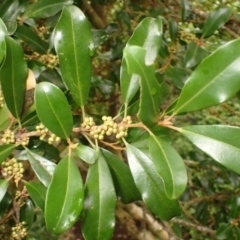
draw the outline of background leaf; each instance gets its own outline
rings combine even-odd
[[[27,153],[31,166],[39,180],[47,187],[49,185],[52,178],[52,176],[56,166],[56,164],[50,161],[39,155],[34,153],[27,149]]]
[[[24,102],[25,91],[26,87],[26,81],[28,74],[28,70],[26,61],[24,60],[24,56],[22,48],[18,42],[7,36],[5,37],[6,45],[6,56],[2,66],[0,70],[0,78],[2,90],[6,104],[8,108],[11,113],[15,118],[19,118],[21,114]]]
[[[37,114],[40,120],[51,132],[60,137],[67,139],[71,133],[73,125],[72,113],[71,112],[70,107],[65,96],[61,90],[53,84],[47,82],[43,82],[38,84],[35,90],[35,99]]]
[[[115,224],[115,217],[114,213],[116,204],[116,197],[111,175],[109,169],[105,160],[101,153],[99,153],[99,159],[92,165],[90,165],[88,172],[86,183],[85,194],[84,213],[84,217],[82,225],[82,231],[85,239],[88,240],[94,239],[95,240],[110,239],[112,235]]]
[[[28,229],[29,228],[30,228],[34,221],[34,216],[35,216],[33,203],[32,203],[31,199],[27,198],[26,197],[25,202],[23,206],[21,206],[20,213],[20,221],[23,222],[23,220],[26,224]]]
[[[137,148],[129,144],[126,145],[127,151],[127,155],[130,168],[136,185],[138,189],[142,196],[143,201],[145,202],[149,210],[158,217],[163,220],[168,220],[176,216],[181,214],[180,207],[177,200],[172,200],[168,198],[164,190],[163,182],[162,181],[155,171],[154,166],[150,159],[142,152]]]
[[[0,21],[0,65],[3,60],[5,56],[6,52],[6,48],[5,37],[7,34],[7,29],[3,21],[2,20],[1,18]]]
[[[64,81],[71,92],[74,100],[79,106],[83,107],[87,100],[90,88],[91,80],[91,70],[92,72],[91,58],[90,54],[93,49],[93,40],[92,35],[88,21],[81,10],[74,6],[67,6],[69,7],[64,7],[60,18],[55,28],[54,37],[54,45],[59,58],[61,72]]]
[[[9,183],[7,179],[1,179],[0,182],[0,202],[1,202],[5,195],[7,191],[9,184]]]
[[[180,95],[179,100],[174,109],[174,114],[178,114],[184,112],[195,111],[211,106],[218,104],[227,100],[235,94],[240,88],[240,80],[239,82],[240,68],[238,68],[240,61],[240,56],[238,51],[240,47],[240,39],[237,39],[226,44],[219,48],[213,53],[202,61],[199,65],[191,75],[184,86]]]
[[[6,160],[6,159],[12,152],[15,148],[16,146],[12,144],[3,144],[5,145],[1,145],[0,148],[0,163],[1,163]]]
[[[54,172],[52,180],[47,191],[45,206],[45,217],[46,225],[48,230],[54,233],[60,233],[70,228],[76,221],[82,209],[84,193],[82,179],[79,170],[77,166],[73,161],[70,156],[65,156],[60,162],[57,166]]]
[[[11,119],[9,117],[9,113],[7,108],[5,104],[1,109],[0,107],[0,131],[6,130],[10,125],[11,123]]]
[[[229,169],[239,174],[240,174],[239,158],[240,150],[240,143],[239,139],[240,133],[240,128],[236,127],[221,125],[202,125],[196,126],[192,125],[194,126],[189,126],[181,128],[180,132],[191,141],[191,142],[218,162]]]

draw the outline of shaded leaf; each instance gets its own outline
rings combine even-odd
[[[26,81],[28,74],[28,70],[26,61],[24,60],[24,56],[22,48],[18,42],[7,36],[5,37],[6,45],[6,56],[2,66],[0,70],[0,78],[2,90],[6,104],[8,108],[11,113],[15,118],[19,118],[21,114],[24,102],[24,97],[26,86]]]
[[[188,0],[180,0],[181,13],[181,17],[183,22],[186,20],[189,15],[190,11],[190,7],[189,2]]]
[[[92,148],[81,144],[78,144],[78,146],[72,150],[74,151],[72,152],[73,156],[75,156],[81,159],[87,163],[90,164],[92,164],[97,160],[98,156],[97,152]]]
[[[161,177],[163,181],[166,194],[170,198],[177,199],[184,191],[186,187],[187,183],[187,174],[185,166],[181,157],[171,145],[167,142],[161,139],[156,137],[155,135],[151,135],[149,139],[149,149],[152,161],[153,161],[157,174]]]
[[[0,17],[4,22],[5,20],[5,22],[10,20],[14,13],[17,9],[18,7],[19,9],[19,0],[6,0],[1,4],[0,11]]]
[[[0,148],[0,163],[1,163],[6,160],[6,159],[12,152],[15,148],[16,146],[12,144],[3,144],[5,145],[1,145]]]
[[[224,166],[233,171],[240,174],[239,154],[240,154],[240,143],[239,139],[240,133],[240,128],[236,127],[221,125],[202,125],[196,126],[192,126],[182,127],[179,131],[186,137],[195,145],[210,156],[215,160]]]
[[[135,184],[131,173],[128,166],[115,155],[108,151],[104,149],[101,149],[103,155],[109,167],[115,187],[116,193],[119,198],[122,202],[126,204],[139,200],[141,200],[141,196]]]
[[[47,82],[43,82],[38,84],[35,90],[35,99],[37,114],[41,122],[52,132],[59,137],[67,139],[71,133],[73,125],[72,113],[71,112],[70,107],[64,94],[59,88],[52,84]]]
[[[234,239],[232,238],[233,236],[233,226],[231,224],[223,223],[222,223],[218,229],[217,229],[215,237],[217,237],[215,238],[219,240],[230,239]]]
[[[27,189],[28,193],[36,205],[38,207],[43,211],[44,211],[45,201],[47,189],[46,187],[39,183],[33,182],[25,182],[25,185]]]
[[[38,2],[34,4],[29,6],[26,10],[23,17],[28,18],[46,18],[54,15],[58,12],[66,5],[72,4],[74,2],[71,0],[39,0]]]
[[[7,211],[12,207],[12,204],[13,200],[11,195],[7,192],[3,198],[0,202],[0,217],[2,218],[3,216],[6,212]]]
[[[5,104],[1,109],[0,107],[0,131],[6,130],[10,125],[11,123],[11,119],[9,117],[9,113],[7,108]]]
[[[91,51],[93,51],[93,42],[92,35],[88,21],[81,10],[75,6],[67,6],[69,7],[64,7],[60,18],[55,28],[54,37],[54,45],[59,58],[61,73],[64,81],[71,92],[72,96],[75,101],[79,106],[83,107],[87,100],[90,88],[91,80],[91,73],[92,69],[91,60]]]
[[[214,32],[225,24],[230,16],[232,12],[231,8],[227,7],[221,7],[223,8],[218,8],[211,11],[206,21],[203,26],[202,33],[202,37],[207,37],[213,34]]]
[[[230,218],[234,219],[238,217],[240,213],[240,196],[238,195],[236,196],[234,196],[231,201],[230,208],[230,212],[229,214]]]
[[[3,21],[2,20],[1,18],[0,20],[0,64],[1,64],[5,56],[6,52],[6,48],[5,37],[7,34],[7,29]]]
[[[46,187],[49,185],[52,178],[52,176],[56,166],[56,164],[46,159],[39,155],[34,153],[27,149],[27,153],[31,166],[38,178]]]
[[[169,81],[170,81],[177,87],[181,89],[182,89],[189,75],[189,74],[185,68],[170,67],[165,71],[165,75]]]
[[[86,240],[94,239],[95,240],[110,239],[112,235],[115,224],[115,214],[114,214],[116,203],[116,196],[112,179],[109,169],[105,160],[101,153],[99,153],[99,158],[92,166],[91,164],[89,168],[86,182],[85,195],[86,196],[84,204],[84,217],[82,225],[82,229],[83,235]]]
[[[0,202],[1,202],[5,195],[7,191],[9,184],[8,180],[7,179],[3,179],[1,180],[0,181]]]
[[[158,120],[159,109],[161,100],[159,96],[159,92],[160,86],[157,81],[155,77],[155,70],[153,65],[147,66],[145,63],[146,50],[143,48],[135,46],[131,46],[124,49],[124,56],[127,62],[128,68],[129,73],[134,74],[138,74],[140,77],[141,90],[140,99],[140,108],[138,114],[139,119],[147,126],[152,126],[156,124]]]
[[[178,26],[177,22],[173,20],[169,20],[169,31],[170,37],[173,42],[177,39],[178,30]]]
[[[226,44],[219,48],[213,53],[202,61],[195,70],[189,78],[185,84],[174,110],[174,114],[178,114],[184,112],[195,111],[211,106],[218,104],[227,100],[233,96],[240,88],[240,83],[239,78],[240,72],[240,68],[238,67],[240,63],[240,56],[238,51],[240,47],[240,39],[237,39]]]
[[[25,201],[24,205],[21,207],[20,212],[20,221],[22,222],[24,221],[27,225],[27,226],[29,229],[34,221],[34,207],[32,201],[28,198],[26,198]]]
[[[164,190],[163,183],[161,179],[157,174],[154,168],[152,161],[142,152],[137,148],[129,144],[126,145],[127,151],[127,155],[130,168],[136,185],[138,189],[142,196],[143,201],[145,202],[149,210],[158,217],[163,220],[168,220],[176,216],[181,214],[180,206],[177,200],[172,200],[168,198]]]

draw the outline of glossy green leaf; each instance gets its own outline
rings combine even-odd
[[[40,53],[46,53],[48,48],[48,44],[41,39],[35,32],[30,29],[30,27],[27,27],[23,25],[24,26],[18,26],[16,31],[14,34],[14,35],[22,40],[27,44],[34,50]]]
[[[91,164],[89,168],[87,177],[86,182],[84,210],[84,217],[82,225],[82,229],[83,235],[85,240],[95,240],[110,239],[112,235],[115,224],[115,214],[114,214],[116,203],[116,196],[112,179],[109,169],[105,160],[101,153],[99,153],[99,157],[97,161],[92,165]]]
[[[1,163],[6,160],[6,159],[12,152],[15,148],[16,146],[12,144],[3,144],[5,145],[1,145],[0,148],[0,163]]]
[[[13,15],[17,8],[19,8],[19,0],[6,0],[1,4],[0,11],[0,18],[4,21],[9,21]]]
[[[98,156],[97,152],[92,148],[79,143],[77,147],[73,149],[73,156],[77,157],[81,159],[87,163],[90,164],[92,164],[97,160]]]
[[[21,114],[24,102],[24,98],[26,85],[26,81],[28,74],[28,70],[26,61],[24,60],[24,56],[22,48],[18,42],[7,36],[5,37],[6,45],[6,56],[2,66],[0,70],[0,78],[2,89],[3,95],[8,108],[11,113],[15,118],[19,118]]]
[[[5,213],[12,207],[12,204],[13,200],[11,195],[7,192],[3,198],[0,202],[0,218],[2,218]]]
[[[165,191],[168,197],[173,199],[177,199],[184,191],[186,187],[187,183],[187,174],[185,166],[182,159],[175,149],[167,142],[159,138],[152,134],[149,139],[149,151],[157,173],[162,179],[164,184]]]
[[[146,50],[145,61],[146,65],[150,65],[153,64],[158,54],[158,52],[161,46],[162,36],[162,24],[161,20],[148,17],[141,21],[135,29],[132,35],[128,41],[126,46],[137,46],[142,47]],[[138,90],[139,88],[139,81],[138,77],[134,74],[128,74],[126,61],[123,56],[123,58],[120,73],[120,78],[121,90],[122,98],[125,104],[128,104],[132,99]]]
[[[33,182],[25,182],[25,185],[27,189],[29,195],[36,205],[38,207],[43,211],[44,211],[45,203],[45,201],[47,189],[46,187],[39,183]]]
[[[217,237],[215,238],[219,240],[223,240],[234,239],[232,238],[233,232],[233,226],[231,224],[223,223],[222,223],[218,229],[217,229],[215,237]]]
[[[177,39],[178,30],[178,26],[177,22],[173,20],[169,20],[169,31],[170,37],[173,42]]]
[[[24,14],[24,17],[27,18],[46,18],[54,15],[62,9],[65,5],[69,5],[73,3],[73,1],[71,0],[39,0],[38,2],[32,5],[29,5]]]
[[[91,73],[92,69],[91,60],[91,53],[93,50],[93,40],[92,35],[88,21],[81,10],[75,6],[67,6],[69,7],[64,7],[60,18],[55,28],[54,39],[54,45],[58,55],[60,64],[60,67],[63,79],[70,91],[75,101],[79,106],[83,107],[87,100],[90,88],[91,82]]]
[[[214,32],[225,24],[230,16],[232,12],[231,8],[227,7],[221,7],[223,8],[218,8],[212,11],[209,15],[205,23],[204,24],[202,31],[202,37],[207,37],[213,34]]]
[[[7,34],[7,29],[3,21],[2,20],[1,18],[0,20],[0,64],[1,64],[5,56],[6,52],[6,48],[5,37]]]
[[[186,52],[185,59],[184,58],[184,63],[187,68],[191,68],[199,64],[204,58],[208,56],[208,52],[195,43],[194,42],[190,42],[192,43],[189,43],[188,48]]]
[[[141,196],[134,182],[132,175],[128,166],[114,154],[104,149],[102,149],[102,153],[109,167],[115,187],[116,193],[120,200],[125,204],[126,204],[139,200],[141,200]]]
[[[71,110],[67,100],[63,92],[56,86],[50,83],[46,82],[41,82],[43,83],[38,84],[35,90],[35,99],[37,114],[41,122],[52,132],[59,137],[67,139],[71,133],[73,125],[73,122]]]
[[[46,159],[39,155],[34,153],[27,149],[27,153],[31,166],[39,180],[47,187],[49,185],[52,178],[52,176],[56,166],[56,164]]]
[[[124,56],[128,65],[128,69],[129,73],[134,74],[138,74],[140,77],[141,92],[140,97],[140,108],[138,114],[139,119],[147,126],[152,126],[157,123],[161,99],[160,100],[159,92],[160,86],[157,81],[155,77],[155,70],[153,65],[149,66],[145,65],[146,50],[143,48],[135,46],[125,47]]]
[[[70,157],[66,155],[60,162],[57,166],[54,172],[52,180],[47,191],[45,206],[45,218],[47,229],[51,232],[56,233],[60,233],[65,231],[71,227],[77,220],[82,209],[83,205],[83,201],[84,193],[82,179],[78,167]]]
[[[26,198],[25,201],[24,205],[21,207],[20,212],[20,221],[22,222],[24,221],[27,225],[27,226],[29,229],[34,221],[34,207],[32,201],[28,198]]]
[[[5,104],[1,109],[0,107],[0,131],[2,131],[6,129],[10,126],[11,122],[10,118],[9,117],[9,113],[7,108]]]
[[[240,128],[236,127],[221,125],[202,125],[196,126],[192,126],[182,127],[179,131],[186,137],[195,145],[210,156],[215,160],[224,166],[233,171],[240,174],[240,166],[239,162],[240,146],[239,136],[240,132]]]
[[[237,39],[226,44],[217,49],[216,51],[202,61],[195,70],[189,78],[185,84],[174,110],[174,114],[178,114],[184,112],[195,111],[211,106],[218,104],[227,100],[233,96],[240,88],[240,80],[239,82],[240,68],[238,67],[240,64],[240,56],[238,51],[240,47],[240,39]]]
[[[238,217],[240,213],[240,196],[238,195],[237,195],[233,197],[231,201],[230,208],[230,212],[229,214],[230,218],[234,219]]]
[[[16,20],[12,20],[14,21],[10,21],[5,23],[7,28],[8,34],[9,35],[13,35],[16,30],[18,26],[18,24]]]
[[[8,180],[7,179],[3,179],[1,180],[0,181],[0,202],[1,202],[5,195],[7,191],[9,184]]]
[[[158,217],[163,220],[168,220],[172,218],[181,214],[180,206],[177,200],[171,199],[168,198],[164,190],[163,182],[156,172],[153,164],[151,160],[141,151],[137,148],[131,145],[127,144],[126,146],[127,150],[127,155],[130,168],[136,185],[138,189],[142,196],[143,201],[145,202],[149,210]]]
[[[178,88],[182,89],[186,81],[189,76],[189,74],[186,68],[169,67],[165,72],[165,74],[166,78]]]

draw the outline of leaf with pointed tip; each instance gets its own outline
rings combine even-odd
[[[92,148],[79,143],[77,147],[73,149],[73,156],[75,156],[81,159],[87,163],[90,164],[92,164],[97,160],[98,156],[97,152]]]
[[[18,26],[16,31],[14,34],[14,35],[22,40],[30,46],[31,48],[40,53],[46,53],[48,48],[48,44],[41,39],[35,32],[30,29],[30,27],[27,27],[23,25],[24,26]]]
[[[207,37],[213,34],[214,34],[214,32],[225,24],[230,16],[232,12],[231,8],[227,7],[223,7],[215,9],[214,9],[209,15],[206,21],[203,26],[202,33],[202,37]]]
[[[82,180],[79,170],[77,166],[71,158],[70,156],[65,156],[60,162],[57,166],[54,172],[52,180],[48,188],[46,197],[45,206],[45,216],[46,226],[49,231],[55,233],[60,233],[65,231],[71,227],[77,220],[79,216],[83,206],[83,202],[84,192]]]
[[[37,206],[44,212],[45,202],[46,195],[47,189],[46,187],[39,183],[33,182],[25,182],[25,185],[27,189],[28,193],[36,205]]]
[[[72,113],[70,107],[64,94],[59,88],[51,83],[45,82],[41,82],[43,83],[38,84],[35,90],[35,99],[37,114],[40,120],[51,132],[60,137],[67,139],[71,133],[73,125]]]
[[[39,0],[38,2],[32,5],[29,5],[29,6],[26,10],[23,16],[25,18],[46,18],[54,15],[62,9],[65,5],[69,5],[73,3],[73,1],[71,0]]]
[[[235,93],[239,91],[240,87],[239,74],[240,76],[240,68],[238,67],[240,64],[240,57],[239,53],[240,45],[240,39],[237,39],[226,44],[220,47],[213,53],[202,61],[194,71],[187,81],[183,88],[178,101],[174,109],[174,114],[177,114],[192,111],[196,111],[211,106],[216,105],[227,100],[232,97]]]
[[[30,164],[39,180],[47,187],[49,185],[52,178],[52,176],[56,166],[56,164],[46,159],[39,155],[32,152],[28,149],[26,149]]]
[[[91,60],[91,52],[93,49],[93,40],[92,35],[88,21],[81,10],[75,6],[67,6],[69,7],[64,7],[60,18],[55,28],[54,33],[54,45],[59,58],[60,67],[63,79],[70,91],[75,101],[79,106],[83,107],[87,100],[90,88],[91,82],[91,73],[92,69]]]
[[[156,172],[153,164],[151,160],[141,151],[137,148],[129,144],[126,145],[127,151],[127,155],[130,168],[136,185],[138,189],[142,196],[143,201],[145,202],[150,211],[161,219],[168,220],[172,218],[181,214],[180,206],[177,200],[168,198],[164,190],[163,182]]]
[[[108,151],[104,149],[101,149],[103,155],[109,167],[115,187],[115,188],[117,195],[122,202],[126,204],[139,200],[141,200],[141,196],[135,184],[131,173],[128,166],[115,155]]]
[[[1,145],[0,148],[0,163],[1,163],[6,160],[6,159],[12,152],[15,148],[16,146],[12,144],[3,144],[5,145]]]
[[[124,53],[124,57],[127,63],[129,73],[139,75],[141,80],[140,81],[141,88],[140,101],[140,108],[138,114],[139,119],[146,125],[151,127],[157,123],[160,110],[159,109],[161,101],[159,94],[159,90],[161,86],[158,83],[155,77],[155,70],[153,65],[149,66],[145,65],[146,50],[143,48],[135,46],[125,47]]]
[[[179,131],[186,137],[195,145],[204,152],[211,156],[215,160],[227,168],[239,174],[240,174],[240,166],[239,162],[240,150],[240,143],[239,139],[240,133],[240,128],[236,127],[221,125],[202,125],[196,126],[192,126],[182,127]]]
[[[7,34],[7,29],[3,21],[2,20],[1,18],[0,20],[0,64],[1,64],[5,56],[6,52],[6,48],[5,37]]]
[[[149,149],[150,155],[155,167],[157,174],[162,178],[165,190],[168,197],[172,199],[176,199],[183,193],[186,188],[187,182],[187,174],[185,166],[181,157],[171,145],[165,141],[160,138],[158,138],[154,135],[151,135],[149,139]]]
[[[128,41],[126,46],[137,46],[142,47],[146,50],[145,61],[146,65],[150,65],[154,63],[161,45],[162,37],[162,24],[161,20],[147,17],[138,24],[129,40]],[[134,74],[129,74],[127,70],[126,60],[123,58],[120,73],[120,80],[122,97],[125,104],[128,104],[132,99],[138,90],[139,88],[139,81],[138,77]]]
[[[6,45],[6,56],[2,66],[0,70],[0,78],[2,90],[6,104],[8,108],[11,113],[15,118],[19,118],[21,114],[24,102],[25,91],[26,87],[26,81],[28,74],[28,70],[26,61],[24,60],[24,56],[23,51],[19,43],[6,35],[5,39]]]
[[[1,202],[5,195],[7,191],[9,184],[8,180],[6,179],[2,179],[4,180],[0,180],[0,202]]]
[[[84,239],[89,240],[93,239],[95,240],[110,239],[112,235],[115,224],[115,214],[114,214],[116,203],[116,196],[112,179],[109,169],[105,160],[101,153],[99,151],[99,157],[97,161],[92,165],[90,165],[88,172],[86,183],[85,194],[84,213],[84,217],[82,225],[82,230]]]

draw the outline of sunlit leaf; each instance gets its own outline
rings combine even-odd
[[[8,180],[6,179],[2,179],[4,180],[0,180],[0,202],[1,202],[5,195],[7,191],[9,184]]]
[[[1,18],[0,21],[0,65],[3,60],[5,56],[6,52],[6,48],[5,37],[7,34],[7,29],[3,21],[2,20]]]
[[[82,144],[78,144],[78,146],[77,147],[73,149],[73,156],[75,156],[81,159],[87,163],[89,164],[93,164],[96,160],[98,158],[98,154],[97,153],[93,148],[86,146]]]

